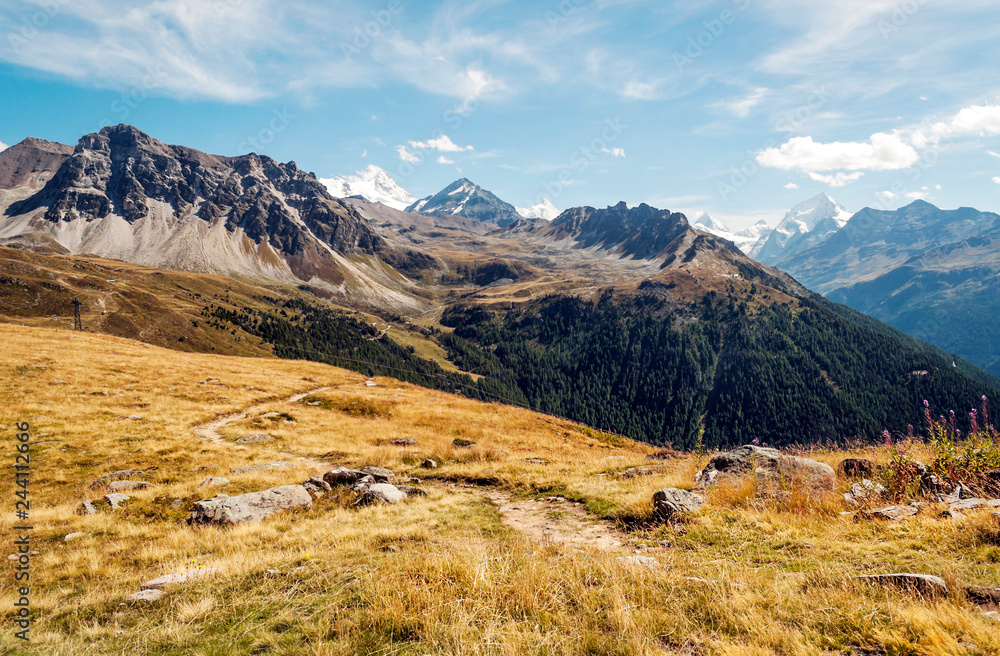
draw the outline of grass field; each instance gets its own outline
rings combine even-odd
[[[370,388],[358,374],[314,363],[183,353],[109,336],[0,324],[4,459],[15,462],[15,423],[29,421],[33,445],[30,483],[33,556],[31,563],[32,643],[14,639],[14,562],[0,578],[0,652],[15,654],[310,654],[683,654],[694,655],[1000,654],[1000,626],[960,597],[958,584],[1000,585],[1000,531],[987,512],[941,522],[932,507],[911,521],[894,524],[853,522],[838,495],[780,504],[737,493],[718,493],[690,523],[662,527],[651,520],[650,498],[662,487],[689,487],[704,458],[649,462],[652,448],[589,430],[568,421],[501,405],[482,403],[381,378]],[[227,477],[227,495],[297,482],[336,466],[378,465],[421,480],[429,495],[397,506],[354,508],[345,494],[324,495],[312,508],[233,528],[190,528],[185,521],[192,503],[215,493],[197,488],[207,476]],[[488,492],[524,499],[559,495],[582,504],[594,521],[623,536],[624,548],[610,551],[532,538],[505,523]],[[122,469],[146,470],[153,485],[116,513],[76,515],[80,502],[102,495],[88,486],[100,476]],[[955,591],[946,599],[930,600],[857,582],[856,575],[904,571],[942,575]],[[220,573],[173,589],[150,605],[125,602],[142,582],[173,572],[212,568]],[[0,520],[0,533],[13,554],[15,485],[11,472]],[[241,411],[249,416],[219,428],[216,441],[200,437],[193,428]],[[293,463],[289,470],[236,474],[231,469],[276,461]],[[616,473],[647,463],[662,465],[653,475],[625,479]],[[847,452],[813,451],[809,456],[835,466]],[[631,565],[616,558],[636,554],[656,559],[657,567]],[[236,437],[263,431],[276,440],[238,445]],[[435,471],[419,467],[426,457],[442,463]],[[884,449],[868,449],[865,456],[884,461]],[[416,440],[416,446],[393,446],[401,437]],[[77,531],[87,535],[67,543],[64,536]],[[286,399],[309,391],[299,403]]]

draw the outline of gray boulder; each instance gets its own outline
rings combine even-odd
[[[734,481],[749,476],[753,476],[766,487],[775,487],[784,488],[798,486],[814,491],[833,490],[836,484],[836,476],[833,468],[828,465],[804,458],[792,456],[784,456],[776,449],[750,445],[746,445],[732,451],[714,456],[705,468],[695,476],[696,489],[701,490],[726,480]]]
[[[81,503],[77,510],[78,514],[87,515],[95,515],[99,512],[94,502],[89,500]]]
[[[907,573],[880,575],[858,576],[858,580],[892,587],[913,592],[923,597],[938,598],[948,596],[948,587],[944,580],[935,576]]]
[[[332,490],[332,488],[323,478],[316,476],[308,479],[302,483],[303,487],[315,498],[321,497],[324,493]]]
[[[360,469],[364,474],[371,475],[379,483],[383,483],[396,484],[396,476],[391,470],[384,468],[372,466],[367,466]]]
[[[108,483],[106,487],[113,492],[123,492],[146,489],[151,487],[150,483],[143,481],[122,480]]]
[[[165,595],[165,591],[158,589],[148,589],[131,595],[126,598],[127,601],[132,602],[140,602],[149,603],[157,601]]]
[[[1000,508],[1000,500],[990,500],[975,498],[952,502],[948,508],[958,512],[987,508]]]
[[[408,485],[397,486],[397,489],[404,493],[408,497],[424,497],[428,496],[426,491],[420,488]]]
[[[364,478],[366,474],[360,471],[352,470],[343,467],[339,467],[324,474],[322,478],[326,483],[332,487],[347,486],[351,486],[358,482],[360,479]]]
[[[390,505],[398,503],[406,498],[405,494],[393,485],[386,483],[376,483],[368,488],[358,501],[358,505],[381,504],[386,504]]]
[[[264,491],[249,493],[232,497],[221,495],[195,503],[188,521],[192,525],[207,524],[226,525],[259,521],[269,516],[291,508],[308,508],[312,506],[312,498],[302,485],[288,485],[273,488]]]
[[[359,495],[367,492],[369,488],[377,483],[376,479],[370,475],[365,475],[351,486],[351,490]]]
[[[141,590],[163,590],[169,586],[179,585],[199,579],[213,577],[222,571],[217,568],[199,568],[178,573],[166,575],[143,583],[140,587]]]
[[[861,481],[853,484],[848,492],[843,495],[846,503],[851,506],[855,507],[859,507],[869,502],[877,500],[887,490],[880,484],[876,484],[866,478]]]
[[[865,478],[872,478],[878,473],[878,465],[871,460],[859,458],[847,458],[838,465],[837,472],[838,476],[848,479]]]
[[[704,497],[688,491],[674,488],[668,488],[657,491],[653,496],[653,511],[655,516],[665,521],[675,521],[697,511],[704,506],[706,501]]]
[[[113,493],[104,495],[103,499],[109,504],[111,510],[113,511],[121,508],[121,504],[131,500],[131,497],[125,494],[119,493]]]
[[[889,521],[899,521],[916,515],[919,511],[919,506],[907,505],[905,506],[890,506],[874,509],[861,510],[853,516],[856,521],[868,520]]]
[[[256,443],[274,441],[276,438],[268,434],[262,433],[255,433],[244,435],[236,439],[235,442],[240,443]]]
[[[226,484],[230,483],[229,479],[218,477],[209,477],[202,481],[198,486],[199,489],[203,488],[228,485]]]
[[[296,467],[293,463],[281,461],[282,462],[266,463],[255,465],[247,466],[231,470],[231,473],[238,474],[288,469]]]
[[[431,459],[427,459],[422,462],[421,467],[427,469],[434,469],[438,468],[438,464],[435,460]]]

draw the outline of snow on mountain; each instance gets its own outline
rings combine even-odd
[[[399,186],[395,181],[384,169],[372,164],[366,170],[358,171],[356,175],[329,178],[320,180],[334,197],[343,198],[354,196],[360,196],[371,202],[378,202],[398,210],[403,210],[415,201],[417,198]]]
[[[820,243],[845,225],[853,215],[825,192],[793,207],[768,237],[760,242],[750,254],[760,261],[769,264],[775,264],[805,249]]]
[[[763,219],[753,226],[739,231],[733,231],[722,223],[703,212],[693,223],[693,227],[704,231],[735,243],[738,248],[747,255],[754,247],[772,230]]]
[[[550,221],[558,217],[561,212],[547,198],[543,198],[542,202],[528,208],[523,208],[517,207],[516,210],[521,217],[531,219],[542,219]]]
[[[503,228],[522,218],[515,207],[503,201],[487,190],[480,187],[464,177],[456,181],[438,193],[416,202],[409,206],[407,210],[431,216],[450,215],[460,216],[483,222],[492,223]]]

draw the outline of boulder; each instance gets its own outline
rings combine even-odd
[[[408,497],[424,497],[428,496],[427,492],[420,488],[407,485],[397,486],[397,489],[404,493]]]
[[[251,473],[255,472],[281,470],[286,469],[293,468],[297,466],[292,463],[281,461],[282,462],[266,463],[255,465],[247,466],[231,470],[231,473],[236,474]]]
[[[752,476],[769,487],[785,487],[795,485],[801,485],[813,491],[832,490],[836,484],[836,476],[834,470],[828,465],[804,458],[792,456],[784,456],[776,449],[750,445],[746,445],[732,451],[714,456],[705,468],[695,476],[696,489],[704,489],[723,480],[732,480]]]
[[[954,503],[964,499],[974,499],[975,495],[972,490],[961,482],[958,482],[950,492],[939,496],[939,500],[946,503]]]
[[[948,508],[958,512],[987,508],[1000,508],[1000,500],[990,500],[975,498],[952,502]]]
[[[270,441],[274,441],[276,438],[268,434],[262,433],[254,433],[250,434],[244,435],[236,439],[235,442],[240,443],[257,443]]]
[[[131,497],[125,494],[119,493],[112,493],[104,495],[103,499],[109,504],[111,510],[113,511],[121,508],[121,504],[131,500]]]
[[[962,518],[964,516],[958,511],[950,508],[941,512],[938,516],[938,520],[957,520]]]
[[[123,492],[146,489],[151,486],[149,482],[141,481],[122,480],[108,483],[106,487],[113,492]]]
[[[880,484],[876,484],[867,479],[862,479],[862,481],[854,483],[851,487],[850,491],[844,494],[844,499],[847,504],[854,507],[859,507],[869,502],[877,500],[887,490]]]
[[[357,503],[358,505],[381,504],[386,504],[390,505],[395,504],[405,499],[406,495],[393,485],[386,483],[377,483],[370,486],[367,491],[363,493]]]
[[[199,568],[178,573],[166,575],[143,583],[140,587],[141,590],[163,590],[169,586],[182,584],[199,579],[212,577],[220,573],[219,568]]]
[[[991,605],[1000,606],[1000,588],[994,587],[986,587],[973,586],[965,588],[965,597],[972,603],[980,605]]]
[[[417,441],[412,438],[398,438],[390,441],[390,444],[394,446],[408,447],[417,445]]]
[[[81,503],[76,513],[84,515],[95,515],[99,512],[94,502],[89,500]]]
[[[164,590],[154,589],[150,589],[146,590],[132,594],[125,599],[130,602],[143,602],[148,603],[157,601],[165,595]]]
[[[919,507],[911,505],[905,506],[890,506],[874,509],[861,510],[854,515],[855,521],[869,520],[890,521],[899,521],[916,515],[919,511]]]
[[[840,462],[837,469],[837,474],[842,478],[850,479],[863,478],[874,478],[878,471],[878,465],[874,462],[870,460],[861,458],[848,458]]]
[[[229,479],[218,477],[208,477],[199,484],[198,487],[200,489],[209,487],[222,486],[226,485],[230,483]]]
[[[324,493],[332,490],[332,488],[323,478],[316,476],[308,479],[302,483],[302,486],[315,498],[321,497]]]
[[[995,621],[1000,622],[1000,612],[994,611],[985,611],[981,614],[987,618]]]
[[[427,469],[434,469],[438,468],[438,464],[435,460],[431,459],[427,459],[422,462],[421,467]]]
[[[229,525],[238,523],[259,521],[273,514],[292,508],[308,508],[312,506],[312,498],[302,485],[288,485],[273,488],[264,491],[249,493],[232,497],[221,495],[195,503],[188,521],[190,525],[206,524]]]
[[[84,532],[72,532],[74,533],[67,534],[64,538],[64,542],[71,542],[76,540],[87,536],[88,534]]]
[[[654,516],[665,521],[675,521],[699,510],[706,502],[705,498],[701,496],[688,491],[674,488],[668,488],[657,491],[652,498]]]
[[[370,475],[365,475],[351,486],[351,490],[359,495],[367,492],[369,488],[377,483],[376,479]]]
[[[385,468],[372,466],[367,466],[360,469],[364,474],[371,475],[379,483],[384,483],[395,484],[396,480],[395,474],[390,470]]]
[[[324,474],[322,478],[328,484],[332,487],[345,486],[350,486],[356,483],[366,475],[362,472],[341,467],[339,467]]]
[[[945,492],[945,485],[936,475],[930,474],[925,474],[921,479],[919,491],[920,494],[930,496],[934,496],[939,495]]]
[[[858,576],[859,580],[898,588],[904,590],[914,592],[921,596],[933,598],[946,597],[948,593],[947,583],[939,577],[921,574],[901,573],[899,574],[880,575]]]
[[[131,477],[148,477],[151,475],[143,471],[133,470],[119,470],[99,478],[89,485],[90,489],[94,489],[105,486],[109,481],[116,480],[120,480]]]

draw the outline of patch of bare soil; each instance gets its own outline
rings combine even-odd
[[[530,539],[544,543],[555,543],[594,548],[608,551],[625,549],[625,536],[604,522],[590,515],[583,506],[560,497],[552,497],[542,500],[513,500],[502,492],[491,490],[485,494],[498,508],[505,524],[521,531]]]

